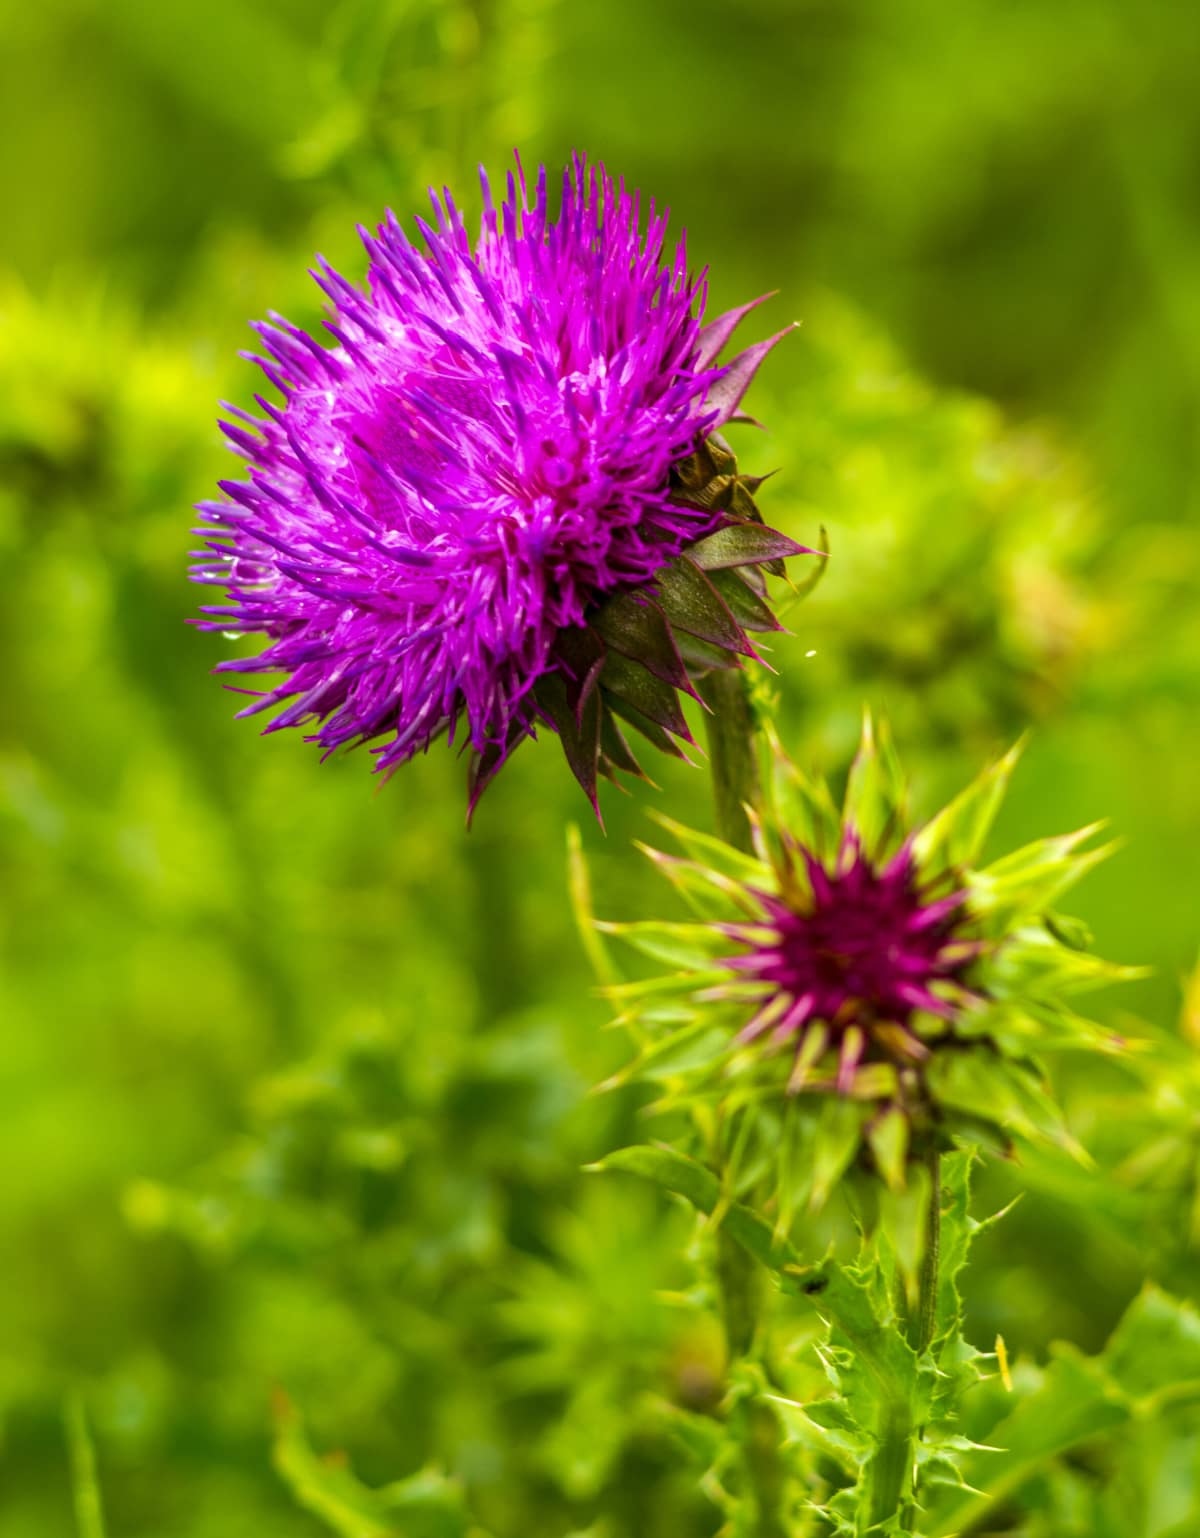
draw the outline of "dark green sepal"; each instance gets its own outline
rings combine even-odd
[[[738,654],[680,630],[673,634],[681,656],[694,675],[702,675],[717,670],[727,670],[743,666],[742,658]]]
[[[761,566],[746,566],[736,570],[733,574],[739,577],[757,596],[765,601],[767,597],[768,590],[765,571]]]
[[[640,601],[631,594],[622,594],[601,607],[593,622],[594,629],[614,651],[641,664],[649,672],[672,687],[694,694],[694,688],[670,627],[662,610],[650,600]]]
[[[736,457],[720,437],[714,433],[701,443],[693,453],[677,463],[671,470],[671,484],[676,500],[698,507],[715,509],[728,506],[728,489],[737,476]]]
[[[648,778],[620,728],[612,711],[604,708],[601,715],[600,734],[600,772],[615,783],[619,783],[615,771],[622,771],[644,780]]]
[[[522,739],[524,732],[515,729],[506,744],[492,744],[483,752],[471,750],[468,759],[468,803],[467,822],[469,826],[479,801],[487,787],[500,769],[514,746]]]
[[[615,695],[607,697],[606,702],[613,713],[651,742],[660,751],[676,758],[687,758],[675,739],[666,731],[625,699]]]
[[[763,524],[753,497],[765,477],[741,475],[730,447],[714,432],[671,471],[672,499],[711,514],[720,524],[664,565],[643,588],[616,593],[594,607],[582,625],[563,630],[555,649],[553,683],[539,682],[534,693],[545,719],[561,732],[560,720],[569,722],[563,751],[594,806],[596,773],[617,781],[621,772],[647,777],[614,717],[619,717],[661,751],[686,758],[675,739],[692,740],[678,694],[687,693],[708,707],[697,685],[712,673],[743,666],[743,658],[760,659],[746,632],[782,630],[770,611],[765,573],[784,575],[784,558],[813,551]],[[471,783],[475,800],[506,755],[485,754]]]
[[[709,574],[709,579],[724,601],[742,629],[758,632],[782,631],[783,627],[775,617],[768,604],[754,591],[739,572],[731,570],[716,570]]]
[[[710,578],[684,555],[663,568],[657,578],[657,602],[672,626],[735,653],[753,656],[753,651],[740,625]]]
[[[609,653],[602,676],[602,687],[607,699],[624,701],[669,732],[688,741],[692,738],[675,688],[629,658],[615,651]]]
[[[708,571],[778,561],[788,556],[815,553],[810,549],[759,522],[749,520],[731,523],[700,540],[688,548],[688,557],[703,570]]]
[[[591,627],[578,627],[564,633],[558,648],[558,655],[563,665],[561,671],[568,702],[578,725],[582,722],[584,709],[597,686],[607,661],[607,650],[603,637]]]
[[[540,679],[535,692],[538,703],[559,734],[564,754],[573,773],[599,816],[597,792],[597,777],[600,765],[600,730],[603,707],[599,691],[593,688],[582,701],[578,714],[569,696],[566,679],[560,673],[550,673]]]

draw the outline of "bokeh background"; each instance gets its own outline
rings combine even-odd
[[[778,288],[762,325],[804,324],[764,369],[750,405],[769,428],[737,439],[744,465],[782,471],[763,493],[767,520],[834,551],[826,577],[775,651],[783,735],[805,761],[834,770],[849,754],[863,701],[887,708],[927,808],[1027,727],[1034,733],[996,844],[1108,817],[1124,845],[1074,901],[1105,953],[1156,971],[1096,1005],[1122,1031],[1164,1030],[1180,1055],[1140,1102],[1136,1077],[1106,1065],[1077,1070],[1063,1087],[1098,1170],[1070,1172],[1052,1158],[988,1175],[982,1199],[1032,1192],[979,1246],[972,1329],[1036,1363],[1056,1337],[1095,1351],[1146,1272],[1184,1293],[1200,1291],[1192,1239],[1200,1099],[1181,985],[1200,944],[1200,92],[1200,15],[1178,0],[606,0],[602,6],[555,0],[0,0],[0,1227],[0,1536],[50,1538],[75,1532],[67,1428],[73,1425],[77,1494],[89,1427],[111,1538],[401,1534],[706,1535],[718,1522],[653,1410],[719,1371],[709,1317],[683,1261],[687,1220],[632,1185],[580,1174],[582,1164],[640,1133],[634,1104],[586,1091],[622,1060],[566,903],[565,824],[579,819],[602,912],[647,911],[659,901],[630,846],[652,802],[701,825],[708,816],[703,772],[664,772],[659,792],[607,796],[604,838],[550,743],[521,749],[464,835],[462,763],[438,751],[378,791],[361,752],[323,765],[295,733],[260,739],[209,672],[227,644],[187,626],[190,509],[230,467],[214,426],[219,397],[250,403],[247,321],[273,308],[316,327],[320,296],[305,271],[318,249],[357,279],[356,223],[418,211],[444,181],[475,211],[474,166],[596,156],[674,209],[720,306]],[[1121,1536],[1192,1531],[1187,1450],[1163,1437],[1173,1502]],[[1045,1530],[1018,1513],[1002,1532],[1092,1533],[1066,1504]],[[394,1481],[383,1526],[340,1456],[371,1486]]]

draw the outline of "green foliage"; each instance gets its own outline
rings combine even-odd
[[[777,1269],[798,1260],[798,1255],[787,1240],[773,1233],[771,1225],[749,1207],[730,1199],[715,1174],[697,1162],[669,1148],[639,1146],[616,1151],[589,1168],[597,1172],[612,1170],[630,1173],[651,1181],[672,1194],[683,1198],[700,1213],[717,1219],[719,1226],[761,1263]]]
[[[1200,1508],[1195,1485],[1177,1480],[1170,1494],[1156,1492],[1153,1480],[1164,1478],[1152,1444],[1189,1436],[1200,1412],[1200,1319],[1193,1308],[1150,1286],[1134,1299],[1101,1354],[1090,1358],[1067,1344],[1056,1345],[1049,1367],[1018,1366],[1014,1388],[964,1338],[963,1273],[983,1224],[969,1214],[971,1155],[960,1153],[942,1160],[939,1277],[930,1350],[918,1355],[905,1339],[905,1309],[897,1256],[884,1228],[850,1266],[831,1258],[809,1266],[750,1209],[723,1201],[716,1176],[669,1150],[634,1148],[609,1157],[602,1167],[634,1173],[687,1202],[777,1276],[784,1292],[808,1299],[827,1325],[827,1336],[816,1344],[831,1392],[790,1401],[784,1384],[758,1380],[757,1390],[785,1409],[791,1478],[811,1485],[823,1456],[840,1464],[845,1481],[821,1507],[833,1530],[855,1536],[870,1531],[938,1538],[994,1527],[997,1516],[1058,1506],[1059,1494],[1046,1495],[1046,1483],[1072,1488],[1100,1532],[1118,1531],[1116,1512],[1135,1509],[1145,1524],[1155,1504],[1172,1510],[1171,1533],[1187,1531],[1184,1522]],[[718,1473],[728,1465],[742,1431],[728,1419],[724,1435],[688,1439],[690,1452]],[[1090,1462],[1075,1462],[1081,1449],[1089,1450]],[[1070,1532],[1089,1530],[1077,1516]],[[1167,1532],[1150,1524],[1134,1531]]]
[[[573,1497],[595,1499],[619,1473],[621,1458],[633,1436],[654,1436],[653,1394],[690,1397],[702,1404],[716,1393],[717,1367],[709,1322],[687,1293],[694,1271],[684,1258],[689,1229],[681,1214],[665,1214],[649,1196],[640,1204],[610,1182],[585,1186],[577,1211],[561,1216],[546,1259],[523,1258],[514,1268],[509,1295],[499,1307],[503,1333],[517,1348],[498,1371],[507,1388],[521,1396],[553,1396],[559,1409],[530,1455]]]
[[[461,1490],[433,1471],[425,1471],[374,1490],[359,1481],[341,1458],[318,1456],[309,1444],[299,1415],[285,1400],[276,1407],[275,1466],[299,1505],[311,1512],[331,1532],[343,1538],[467,1538],[472,1531],[481,1538],[480,1530],[471,1528],[465,1512]]]
[[[723,1196],[717,1176],[668,1149],[631,1148],[609,1157],[601,1167],[631,1172],[681,1198],[776,1276],[784,1291],[808,1299],[829,1328],[815,1350],[828,1381],[829,1393],[791,1401],[782,1382],[772,1391],[764,1378],[751,1390],[732,1379],[728,1405],[767,1399],[785,1407],[791,1468],[779,1477],[802,1483],[818,1455],[833,1455],[843,1471],[842,1488],[821,1508],[837,1533],[909,1533],[914,1502],[924,1506],[936,1485],[961,1482],[961,1454],[973,1446],[958,1428],[961,1395],[979,1376],[980,1355],[962,1340],[963,1310],[960,1280],[978,1224],[969,1214],[969,1153],[955,1154],[942,1161],[942,1183],[938,1194],[942,1258],[932,1304],[929,1346],[913,1349],[906,1328],[919,1300],[902,1301],[921,1256],[903,1266],[894,1243],[896,1228],[885,1222],[849,1265],[830,1257],[812,1266],[756,1212]],[[717,1474],[744,1444],[745,1430],[727,1415],[725,1437],[700,1448]],[[931,1186],[913,1181],[922,1228]]]
[[[1009,1412],[993,1413],[986,1434],[992,1447],[970,1455],[963,1488],[945,1491],[928,1514],[930,1538],[946,1538],[992,1524],[996,1511],[1020,1511],[1037,1479],[1061,1477],[1078,1485],[1082,1499],[1079,1511],[1091,1511],[1094,1528],[1074,1519],[1069,1531],[1117,1532],[1120,1520],[1130,1524],[1126,1530],[1150,1533],[1185,1531],[1184,1521],[1200,1513],[1200,1495],[1194,1483],[1178,1487],[1170,1500],[1173,1519],[1164,1527],[1150,1515],[1156,1497],[1137,1477],[1146,1463],[1146,1440],[1168,1445],[1180,1437],[1194,1438],[1200,1399],[1200,1319],[1194,1309],[1149,1286],[1133,1300],[1101,1354],[1089,1358],[1066,1344],[1057,1347],[1049,1366],[1022,1374],[1020,1398]],[[1066,1472],[1065,1463],[1085,1448],[1097,1462],[1083,1465],[1082,1477]]]
[[[320,766],[300,741],[260,740],[209,674],[221,644],[186,627],[188,511],[230,467],[213,425],[219,396],[249,404],[246,320],[274,308],[316,326],[320,302],[304,272],[317,248],[359,276],[354,223],[420,209],[429,182],[470,195],[474,162],[560,161],[581,145],[675,208],[721,304],[781,286],[775,312],[805,324],[766,366],[754,402],[772,436],[734,443],[745,462],[781,468],[758,496],[768,523],[832,553],[823,580],[771,643],[771,706],[804,771],[851,757],[864,695],[893,720],[922,805],[934,805],[1032,724],[1035,730],[992,834],[987,790],[959,829],[973,859],[1106,816],[1125,846],[1073,896],[1104,953],[1153,964],[1157,981],[1097,999],[1098,1049],[1055,1071],[1057,1096],[1093,1170],[1046,1144],[981,1174],[983,1210],[1029,1191],[1007,1222],[977,1238],[967,1338],[1012,1343],[1014,1398],[993,1378],[975,1388],[964,1433],[977,1442],[1061,1372],[1058,1336],[1092,1365],[1144,1276],[1196,1301],[1200,1103],[1195,1035],[1175,1026],[1176,982],[1196,959],[1200,720],[1196,430],[1200,243],[1190,178],[1198,133],[1197,33],[1189,6],[917,0],[728,7],[457,0],[183,0],[171,5],[0,2],[3,250],[0,278],[0,1022],[0,1267],[0,1538],[87,1533],[70,1504],[101,1490],[108,1538],[315,1538],[330,1527],[272,1467],[272,1393],[282,1388],[316,1448],[344,1454],[368,1500],[444,1469],[448,1498],[496,1538],[704,1538],[753,1511],[747,1462],[766,1392],[814,1407],[830,1390],[810,1346],[824,1328],[807,1299],[774,1293],[744,1392],[745,1430],[726,1443],[717,1305],[667,1197],[578,1170],[647,1138],[640,1087],[587,1097],[626,1065],[563,900],[562,826],[579,808],[552,744],[521,749],[464,837],[462,766],[441,753],[411,765],[378,797],[359,756]],[[1102,1369],[1139,1413],[1040,1464],[980,1517],[981,1529],[1038,1538],[1189,1538],[1199,1525],[1194,1411]],[[709,827],[705,774],[672,764],[581,834],[601,915],[663,915],[628,847],[655,803],[681,823]],[[792,1210],[761,1214],[770,1251],[787,1239],[804,1265],[857,1240],[837,1202],[811,1216],[812,1126],[778,1118]],[[1034,924],[1006,954],[1024,993],[1100,980],[1057,917],[1051,946]],[[828,1538],[815,1511],[848,1477],[834,1450],[807,1441],[785,1505],[793,1533]],[[910,1186],[879,1214],[877,1232],[913,1263]],[[685,863],[671,868],[681,893],[722,913],[728,900]],[[1020,1019],[997,1008],[986,1030],[1015,1056],[1031,1050]],[[897,1174],[894,1128],[868,1123],[873,1157]],[[682,1038],[650,1094],[709,1046]],[[986,1491],[997,1454],[965,1453],[971,1480]],[[1177,1351],[1145,1347],[1165,1386]],[[1038,1014],[1039,1041],[1080,1027]],[[789,1435],[818,1437],[809,1416],[787,1413]],[[647,1052],[672,1023],[660,996]],[[1070,1377],[1085,1408],[1095,1373]],[[739,1154],[751,1184],[762,1150]]]

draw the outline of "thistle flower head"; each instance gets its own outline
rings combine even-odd
[[[612,712],[670,751],[687,733],[675,691],[690,688],[691,669],[732,665],[753,652],[745,630],[774,628],[759,569],[803,548],[761,526],[751,495],[759,483],[741,475],[717,431],[738,415],[742,396],[774,337],[721,366],[715,360],[750,304],[702,326],[705,280],[689,276],[684,242],[666,254],[666,215],[603,172],[577,159],[565,174],[556,218],[543,169],[530,196],[523,173],[509,176],[506,199],[496,207],[485,175],[480,233],[473,240],[448,190],[433,198],[433,224],[417,219],[422,245],[414,245],[391,213],[375,233],[361,231],[370,264],[362,291],[321,261],[314,275],[332,303],[327,347],[276,315],[257,328],[267,353],[256,360],[283,402],[258,398],[259,417],[232,408],[224,433],[249,466],[245,479],[222,482],[223,500],[201,504],[208,519],[194,577],[228,590],[227,602],[205,608],[207,627],[263,634],[269,644],[255,657],[222,664],[229,670],[283,674],[244,713],[273,711],[268,730],[308,723],[324,749],[370,741],[385,772],[458,726],[474,752],[474,797],[518,742],[544,724],[562,735],[569,760],[594,802],[596,773],[638,768]]]
[[[971,938],[964,891],[936,894],[922,886],[910,839],[885,863],[876,864],[866,853],[855,830],[848,829],[831,867],[785,832],[780,840],[787,857],[775,891],[748,890],[761,911],[756,919],[721,926],[723,932],[746,947],[745,952],[725,958],[725,965],[747,983],[766,986],[767,996],[736,1038],[745,1044],[767,1036],[774,1044],[794,1044],[799,1076],[831,1045],[837,1046],[837,1089],[848,1093],[859,1065],[873,1045],[897,1062],[920,1062],[930,1051],[912,1024],[919,1011],[952,1022],[965,993],[964,976],[982,946]]]
[[[641,1051],[623,1075],[657,1081],[664,1108],[699,1102],[725,1107],[724,1126],[752,1115],[773,1149],[799,1117],[814,1116],[821,1136],[788,1158],[824,1192],[865,1143],[889,1178],[901,1184],[910,1128],[920,1126],[922,1137],[1004,1141],[1013,1134],[1069,1141],[1042,1082],[1041,1054],[1071,1047],[1112,1050],[1116,1040],[1069,1009],[1069,994],[1135,973],[1090,956],[1080,927],[1052,913],[1058,897],[1109,851],[1086,847],[1094,829],[1040,841],[980,868],[979,857],[1018,754],[1007,754],[929,823],[914,829],[908,821],[906,785],[886,732],[868,722],[840,809],[821,780],[810,780],[778,752],[773,793],[755,827],[753,854],[659,818],[682,847],[682,855],[647,851],[696,912],[693,921],[601,925],[676,970],[609,988],[623,1019],[640,1035]],[[738,1158],[763,1141],[737,1135]]]

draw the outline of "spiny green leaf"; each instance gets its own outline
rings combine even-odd
[[[824,1100],[819,1115],[815,1135],[811,1203],[815,1209],[823,1206],[833,1188],[849,1166],[858,1150],[865,1121],[870,1114],[870,1108],[833,1093]]]
[[[922,828],[915,838],[914,852],[921,869],[932,875],[946,869],[961,871],[974,865],[981,855],[987,838],[1025,745],[1025,739],[1021,739],[1003,757],[993,764]]]
[[[567,830],[568,889],[571,906],[577,929],[594,974],[602,983],[612,985],[617,979],[617,972],[597,928],[592,904],[590,876],[583,852],[580,830],[576,823],[569,823]]]
[[[855,1271],[830,1260],[814,1268],[791,1268],[785,1275],[788,1289],[804,1293],[832,1326],[828,1370],[848,1417],[869,1434],[872,1450],[860,1470],[854,1493],[855,1533],[894,1531],[911,1482],[916,1430],[924,1421],[930,1401],[933,1373],[928,1364],[922,1365],[905,1339],[887,1299],[878,1266]]]
[[[904,1281],[910,1304],[916,1304],[915,1288],[920,1267],[926,1249],[929,1202],[937,1196],[931,1192],[929,1173],[922,1164],[911,1168],[905,1185],[887,1187],[878,1193],[880,1225]]]
[[[816,1118],[811,1102],[798,1096],[790,1099],[785,1108],[779,1140],[776,1167],[779,1225],[782,1231],[788,1231],[796,1214],[809,1205],[812,1193],[813,1161],[812,1155],[816,1129]]]
[[[988,992],[1002,996],[1007,993],[1026,995],[1044,992],[1053,995],[1080,992],[1112,983],[1135,980],[1147,976],[1147,969],[1110,962],[1087,951],[1066,946],[1045,926],[1026,926],[1009,935],[988,962]]]
[[[633,1174],[685,1199],[702,1215],[711,1216],[723,1203],[724,1193],[716,1175],[699,1163],[671,1149],[659,1146],[638,1145],[612,1153],[586,1169],[597,1172],[616,1170]],[[723,1229],[757,1260],[772,1269],[799,1264],[799,1255],[787,1240],[776,1235],[767,1221],[744,1204],[733,1203],[723,1206],[721,1221]]]
[[[729,954],[733,945],[730,939],[708,925],[654,921],[614,922],[598,920],[596,926],[602,933],[616,936],[653,959],[678,967],[704,969],[713,960]]]
[[[736,849],[723,840],[687,827],[662,813],[652,810],[649,815],[661,827],[673,836],[691,859],[699,865],[713,869],[739,883],[770,889],[772,882],[771,872],[763,862]]]
[[[902,1189],[905,1184],[905,1174],[909,1141],[909,1120],[898,1107],[893,1106],[886,1109],[867,1125],[867,1139],[878,1168],[888,1186],[894,1190]]]
[[[1123,1050],[1123,1040],[1070,1010],[1065,1004],[1053,999],[1043,1001],[1019,994],[1013,999],[1000,997],[963,1011],[957,1024],[959,1036],[992,1042],[1005,1056],[1024,1058],[1049,1052],[1080,1050],[1117,1054]],[[990,988],[992,977],[988,971],[984,981]]]
[[[712,1061],[717,1060],[728,1037],[714,1028],[711,1012],[706,1011],[697,1018],[693,1018],[679,1029],[644,1046],[628,1064],[597,1087],[603,1092],[640,1079],[666,1079],[692,1066],[702,1065],[706,1058]]]
[[[1069,1346],[1059,1345],[1038,1389],[1018,1401],[1011,1413],[987,1434],[993,1448],[969,1458],[963,1473],[976,1489],[955,1490],[939,1487],[930,1506],[929,1538],[953,1538],[983,1524],[993,1512],[1045,1466],[1078,1445],[1143,1417],[1152,1422],[1173,1402],[1182,1406],[1200,1404],[1200,1321],[1194,1309],[1149,1286],[1133,1301],[1100,1356],[1088,1359]]]
[[[773,803],[772,821],[821,858],[830,858],[838,848],[841,835],[841,817],[824,780],[807,776],[784,752],[772,727],[768,725],[764,733],[771,747],[774,771],[767,787]]]
[[[959,1288],[959,1278],[968,1261],[971,1244],[981,1226],[969,1213],[971,1171],[976,1157],[972,1149],[960,1150],[941,1155],[939,1163],[940,1187],[939,1257],[937,1299],[933,1346],[936,1354],[940,1354],[940,1346],[957,1335],[962,1323],[962,1304]]]
[[[961,1051],[935,1053],[926,1070],[929,1091],[940,1105],[975,1116],[1031,1140],[1046,1139],[1068,1149],[1085,1163],[1088,1157],[1069,1134],[1054,1103],[1041,1086],[1031,1069],[985,1049],[969,1049]]]
[[[709,970],[648,978],[617,983],[605,989],[605,996],[621,1006],[664,995],[679,994],[689,996],[696,990],[706,985],[713,985],[727,980],[728,975],[725,971]]]
[[[287,1400],[281,1398],[276,1407],[273,1458],[275,1467],[297,1502],[343,1538],[465,1538],[472,1531],[480,1538],[479,1529],[473,1529],[467,1517],[460,1488],[436,1471],[426,1470],[377,1490],[363,1484],[342,1460],[319,1457],[309,1444],[300,1416]]]
[[[988,933],[1004,934],[1020,923],[1040,916],[1094,867],[1112,854],[1117,845],[1110,844],[1085,852],[1078,847],[1098,831],[1098,823],[1069,834],[1036,841],[1000,859],[983,870],[968,873],[965,879],[971,911],[983,920]]]
[[[845,824],[856,829],[867,852],[877,858],[902,827],[907,797],[907,786],[886,722],[875,725],[869,713],[864,713],[860,745],[849,774],[842,816]]]
[[[692,908],[704,919],[731,919],[739,912],[751,916],[757,911],[754,901],[747,893],[745,883],[727,876],[707,865],[666,854],[640,842],[637,847],[653,861],[656,867],[679,891]]]
[[[1067,1347],[1060,1346],[1039,1390],[1023,1400],[989,1435],[998,1451],[983,1454],[967,1463],[965,1478],[974,1489],[938,1487],[930,1515],[929,1538],[956,1538],[982,1522],[990,1511],[1018,1490],[1038,1469],[1081,1442],[1128,1422],[1129,1410],[1100,1366]]]
[[[869,1441],[843,1401],[836,1398],[811,1401],[799,1407],[813,1423],[826,1430],[842,1434],[839,1439],[846,1450],[865,1453],[869,1447]]]

